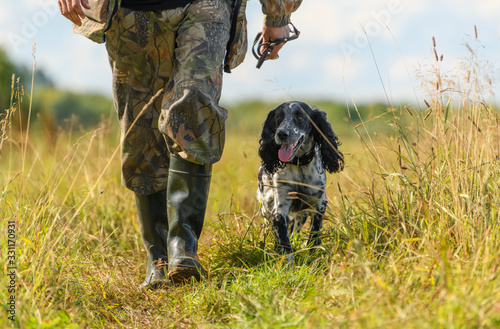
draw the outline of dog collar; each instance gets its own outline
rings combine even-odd
[[[295,157],[292,161],[288,162],[288,163],[296,165],[306,165],[310,163],[312,161],[316,154],[316,147],[315,147],[308,152],[300,157]]]

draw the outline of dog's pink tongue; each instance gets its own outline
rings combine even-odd
[[[281,147],[278,153],[279,159],[283,162],[285,162],[289,161],[292,155],[293,151],[293,145],[284,143]]]

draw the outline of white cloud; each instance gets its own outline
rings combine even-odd
[[[474,16],[479,17],[490,20],[492,19],[496,21],[498,18],[498,14],[500,11],[500,3],[496,0],[478,0],[474,1],[464,0],[456,0],[452,2],[443,1],[443,4],[449,9],[451,13],[459,14],[465,17],[470,17]]]
[[[408,56],[404,58],[400,58],[396,60],[390,65],[388,69],[388,73],[391,77],[393,81],[413,80],[414,74],[415,76],[415,71],[418,66],[419,62],[421,62],[422,58],[418,56]]]
[[[302,39],[307,39],[302,42],[313,43],[330,44],[340,39],[343,34],[343,18],[339,9],[339,6],[334,1],[328,0],[318,0],[314,1],[305,1],[301,6],[297,12],[293,15],[292,20],[296,26],[303,34]]]
[[[333,55],[325,58],[322,62],[321,67],[325,68],[322,70],[323,74],[338,79],[344,79],[348,80],[353,79],[358,77],[360,72],[361,66],[359,63],[356,65],[350,65],[344,57],[337,55]]]
[[[57,54],[57,56],[44,56],[40,61],[40,65],[53,74],[54,78],[65,88],[79,91],[86,90],[90,90],[107,94],[110,94],[112,85],[112,75],[108,60],[107,53],[103,44],[97,44],[79,35],[75,35],[68,31],[58,41],[51,50],[53,54]]]
[[[478,2],[480,2],[480,4],[476,4],[475,8],[480,15],[485,17],[492,18],[496,20],[498,19],[498,15],[500,12],[500,2],[496,0],[483,0]]]
[[[55,21],[59,14],[58,6],[56,1],[50,0],[37,1],[33,0],[25,0],[18,2],[8,2],[2,5],[2,15],[6,15],[0,21],[0,45],[6,49],[14,60],[20,60],[27,61],[31,56],[33,44],[33,40],[42,39],[44,31]]]
[[[9,15],[8,12],[9,12],[8,9],[4,9],[0,11],[0,22],[4,22],[8,20]]]

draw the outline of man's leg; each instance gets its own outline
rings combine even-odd
[[[159,128],[165,135],[166,141],[172,153],[167,188],[167,209],[169,225],[168,243],[169,265],[168,277],[174,283],[184,282],[192,277],[199,280],[204,272],[197,255],[198,240],[203,226],[211,175],[212,164],[219,160],[223,151],[227,111],[218,105],[222,84],[222,70],[226,47],[229,38],[230,18],[231,9],[229,0],[203,0],[192,3],[188,8],[185,19],[178,29],[177,42],[178,46],[175,50],[175,62],[171,79],[168,84],[163,102]]]
[[[167,248],[168,224],[166,209],[166,190],[147,195],[135,194],[136,203],[142,239],[147,252],[147,264],[146,277],[144,281],[139,287],[142,289],[156,289],[172,284],[167,280],[168,258]]]
[[[122,173],[122,181],[125,186],[135,192],[135,196],[142,239],[147,252],[146,280],[139,287],[147,289],[153,289],[170,284],[166,278],[168,258],[167,247],[168,225],[166,206],[166,193],[169,162],[169,153],[162,134],[158,131],[158,120],[161,110],[162,96],[150,102],[155,94],[166,87],[172,69],[175,43],[175,37],[170,28],[164,28],[166,24],[153,24],[154,21],[163,19],[162,15],[157,13],[131,11],[127,9],[120,9],[113,20],[113,24],[106,35],[107,39],[106,44],[113,73],[113,82],[114,100],[121,129]]]

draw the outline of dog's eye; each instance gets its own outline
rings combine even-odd
[[[304,117],[299,115],[297,118],[298,121],[301,122],[304,120]]]

